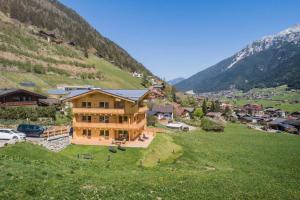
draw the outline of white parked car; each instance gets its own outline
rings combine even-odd
[[[10,139],[17,140],[24,140],[26,139],[26,135],[25,134],[12,129],[0,129],[0,139],[5,140],[12,140]]]

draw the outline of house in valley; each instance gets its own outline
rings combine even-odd
[[[44,104],[40,101],[47,99],[47,97],[43,95],[33,92],[22,89],[12,89],[2,88],[4,89],[0,89],[0,107],[6,107],[25,106],[34,106],[32,107],[39,106],[44,106]]]
[[[90,144],[94,142],[105,141],[109,143],[116,141],[134,141],[142,134],[146,127],[146,115],[148,108],[143,103],[149,94],[148,90],[115,90],[93,89],[86,90],[74,90],[63,100],[66,102],[71,102],[72,106],[73,120],[73,143],[82,144]]]
[[[247,104],[243,106],[243,108],[247,113],[248,114],[252,115],[253,116],[258,115],[262,115],[264,114],[263,110],[263,106],[258,104]]]
[[[173,120],[174,116],[174,109],[172,105],[153,105],[153,106],[150,112],[148,113],[151,115],[152,115],[156,116],[158,120]]]
[[[186,119],[188,119],[188,120],[193,118],[193,114],[195,110],[195,108],[191,107],[184,107],[183,110],[184,110],[181,116]]]

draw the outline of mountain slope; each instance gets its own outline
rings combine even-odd
[[[278,33],[275,35],[265,37],[250,44],[239,52],[232,56],[220,62],[215,65],[204,70],[175,85],[177,89],[184,90],[188,90],[192,89],[197,92],[203,92],[223,90],[232,87],[244,90],[248,90],[255,87],[272,87],[285,84],[292,88],[300,88],[300,25],[296,25]]]
[[[29,27],[4,15],[0,11],[0,87],[21,87],[20,83],[25,82],[33,82],[36,86],[27,89],[43,92],[51,88],[55,88],[58,84],[81,85],[93,85],[97,87],[110,88],[118,88],[131,89],[142,88],[141,80],[133,77],[128,71],[123,70],[106,60],[90,54],[89,58],[86,58],[84,54],[81,50],[66,44],[61,44],[49,43],[44,39],[34,34],[34,27]]]
[[[186,79],[182,78],[176,78],[171,80],[170,80],[167,82],[171,85],[173,85],[177,84],[182,81]]]
[[[53,31],[63,39],[75,42],[80,47],[83,49],[93,49],[97,55],[113,63],[117,66],[132,72],[137,71],[142,73],[151,74],[151,72],[133,58],[123,49],[110,40],[104,37],[92,27],[80,16],[76,12],[69,8],[68,8],[56,0],[0,0],[0,11],[8,15],[12,18],[16,19],[23,23],[30,24],[49,31]]]

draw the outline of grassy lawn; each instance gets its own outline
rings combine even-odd
[[[129,149],[125,152],[119,151],[115,154],[109,153],[106,147],[72,145],[60,153],[53,153],[45,150],[41,147],[25,143],[7,147],[0,149],[0,199],[156,199],[160,197],[164,199],[299,199],[300,193],[300,156],[300,140],[299,136],[283,134],[269,134],[252,130],[238,124],[229,124],[226,128],[224,133],[207,133],[200,130],[190,133],[180,133],[158,134],[148,149]],[[85,160],[76,158],[78,153],[89,153],[93,155],[94,160]],[[143,160],[144,167],[140,167],[140,160]],[[160,157],[161,163],[154,162]]]

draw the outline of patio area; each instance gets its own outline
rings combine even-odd
[[[123,147],[142,148],[146,148],[150,145],[156,134],[156,132],[152,131],[150,129],[146,129],[141,136],[143,139],[143,141],[139,140],[139,138],[138,138],[133,141],[126,141],[125,143],[120,141],[114,141],[111,139],[105,139],[93,140],[85,138],[76,139],[72,139],[71,142],[72,144],[83,145],[91,145],[110,146],[116,146],[120,145]],[[143,134],[145,137],[143,138]]]

